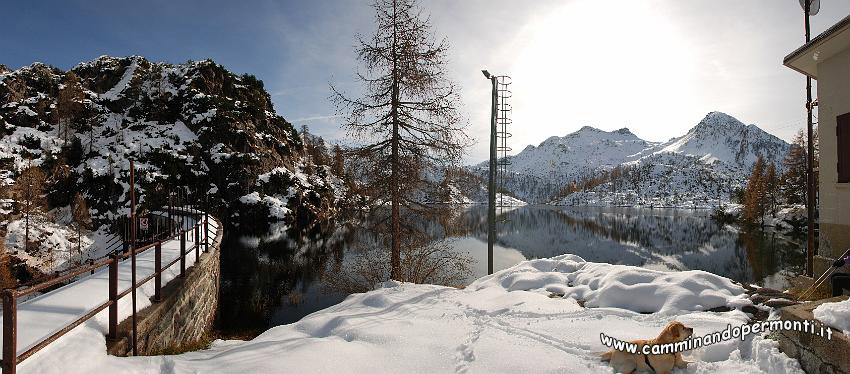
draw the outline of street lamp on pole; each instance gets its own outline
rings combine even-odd
[[[807,199],[806,203],[807,211],[807,236],[806,267],[805,272],[808,277],[813,277],[813,267],[815,246],[814,231],[814,213],[816,208],[814,172],[813,167],[814,160],[812,98],[812,90],[811,77],[806,76],[806,91],[807,99],[806,103],[807,117],[807,168],[806,175],[807,179],[806,194]],[[804,22],[806,43],[810,42],[810,16],[818,13],[820,6],[820,0],[799,0],[804,12]]]
[[[495,204],[496,198],[496,184],[497,140],[497,112],[498,100],[497,77],[492,75],[486,70],[481,70],[484,76],[491,81],[492,89],[491,121],[490,132],[490,149],[489,168],[488,191],[488,274],[492,274],[494,270],[493,267],[493,256],[494,246],[496,239],[496,208]]]

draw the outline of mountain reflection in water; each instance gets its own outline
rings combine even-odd
[[[709,211],[670,209],[526,206],[501,213],[494,258],[495,270],[504,269],[526,259],[550,257],[568,253],[577,255],[589,261],[638,266],[665,271],[703,270],[736,280],[776,288],[786,287],[785,275],[800,271],[803,263],[802,246],[772,232],[746,232],[712,222]],[[346,295],[327,291],[322,287],[321,272],[346,267],[346,260],[356,252],[357,243],[368,243],[375,238],[366,230],[368,219],[353,223],[317,227],[308,232],[274,231],[262,237],[229,235],[225,239],[222,255],[222,285],[218,321],[219,330],[226,336],[253,336],[272,326],[294,322],[308,314],[340,302]],[[447,240],[456,250],[470,254],[475,261],[469,282],[487,273],[487,206],[468,206],[435,220],[417,223],[435,240]]]

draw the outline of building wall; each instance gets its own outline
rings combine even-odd
[[[208,252],[204,253],[202,249],[199,259],[192,267],[187,268],[185,278],[177,278],[162,287],[163,300],[152,304],[137,314],[137,327],[139,336],[137,347],[140,355],[158,354],[182,351],[186,347],[204,339],[206,334],[212,327],[217,310],[220,287],[220,247],[223,234],[220,226]],[[116,341],[108,341],[108,352],[113,355],[125,356],[131,354],[130,325],[129,317],[119,325],[119,332],[126,333]],[[195,256],[194,250],[187,256]]]
[[[850,48],[823,62],[818,65],[818,124],[820,151],[820,178],[819,195],[820,221],[819,251],[820,255],[832,258],[839,256],[850,246],[850,183],[837,184],[837,150],[836,117],[850,111]]]

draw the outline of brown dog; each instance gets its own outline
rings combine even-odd
[[[657,374],[671,374],[674,367],[683,368],[689,363],[682,358],[681,352],[655,355],[644,355],[642,349],[644,345],[653,345],[680,342],[693,334],[693,329],[687,327],[679,321],[672,321],[664,328],[657,338],[645,340],[634,340],[629,342],[637,345],[637,353],[630,353],[612,349],[601,356],[603,361],[610,361],[611,366],[620,373],[625,374],[631,374],[635,369],[650,370]]]

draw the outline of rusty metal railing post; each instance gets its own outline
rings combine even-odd
[[[155,246],[155,286],[154,301],[159,302],[161,301],[161,265],[162,256],[161,255],[161,241],[158,241]]]
[[[112,255],[112,260],[109,264],[109,300],[110,302],[108,315],[109,315],[108,337],[112,339],[117,339],[118,311],[118,256],[115,254]]]
[[[136,212],[135,183],[135,173],[134,160],[130,159],[130,186],[131,208],[129,217],[131,226],[130,230],[131,240],[130,250],[131,260],[131,283],[132,321],[132,352],[133,356],[138,356],[137,345],[137,309],[136,258],[136,252],[138,247],[137,226],[138,224]]]
[[[199,231],[200,224],[197,224],[194,229],[195,243],[194,242],[196,258],[196,263],[198,262],[199,258],[200,250],[199,245],[200,247],[200,237],[199,239],[200,233],[200,229]]]
[[[209,215],[208,211],[205,211],[204,218],[204,242],[205,252],[209,252],[209,230],[208,225],[209,219]]]
[[[180,234],[180,276],[181,278],[185,276],[186,262],[185,264],[186,240],[186,232],[181,229]]]
[[[17,318],[16,293],[14,289],[8,289],[3,292],[3,342],[2,365],[2,374],[12,374],[16,373],[17,359]]]

